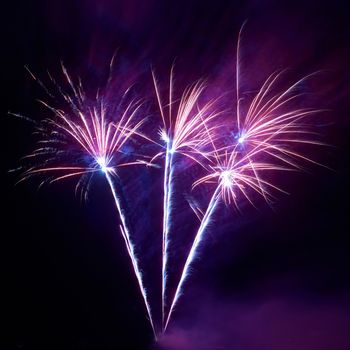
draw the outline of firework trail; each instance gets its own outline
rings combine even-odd
[[[163,190],[163,221],[162,244],[162,325],[164,328],[165,316],[167,281],[168,250],[169,248],[169,234],[171,227],[171,214],[173,189],[174,163],[175,154],[180,154],[200,164],[199,155],[203,158],[209,157],[204,150],[208,143],[207,132],[215,130],[217,126],[207,126],[218,115],[210,111],[215,101],[208,101],[203,107],[199,107],[199,99],[205,88],[205,84],[199,81],[187,87],[184,91],[179,101],[174,101],[173,90],[174,92],[174,67],[171,68],[169,82],[169,92],[167,104],[163,104],[159,87],[154,72],[152,72],[153,81],[158,104],[163,124],[163,128],[159,132],[161,138],[165,143],[165,152],[160,152],[152,160],[165,153],[165,160]]]
[[[250,192],[257,193],[269,204],[275,199],[273,192],[277,191],[287,193],[266,179],[260,175],[273,171],[282,171],[303,170],[302,163],[309,162],[321,165],[294,149],[296,145],[326,145],[316,140],[317,133],[311,130],[313,126],[306,122],[308,117],[324,111],[319,109],[295,108],[296,100],[303,96],[303,93],[298,92],[298,87],[316,73],[309,75],[297,81],[286,89],[278,90],[277,82],[281,79],[283,71],[272,74],[265,82],[252,100],[244,117],[241,116],[240,105],[243,100],[240,94],[240,75],[239,54],[242,28],[238,36],[236,71],[236,131],[228,146],[224,145],[220,148],[216,147],[212,130],[207,129],[207,138],[211,140],[212,150],[207,168],[209,174],[196,181],[193,186],[216,183],[216,187],[203,216],[191,247],[172,301],[164,329],[166,329],[171,318],[174,309],[183,291],[183,286],[189,274],[190,268],[197,255],[198,248],[211,221],[213,215],[222,200],[226,205],[232,204],[238,209],[237,197],[239,193],[255,207]],[[277,93],[273,92],[277,89]]]
[[[64,66],[62,65],[63,73],[72,93],[67,93],[50,77],[64,101],[69,106],[67,111],[50,106],[47,102],[39,101],[54,114],[55,118],[49,118],[44,120],[38,125],[37,132],[41,137],[38,148],[26,157],[37,162],[24,172],[20,181],[37,174],[45,174],[50,176],[39,185],[45,182],[54,182],[68,178],[79,177],[76,187],[76,192],[80,190],[81,198],[86,197],[93,176],[97,173],[103,173],[111,190],[120,219],[120,228],[146,308],[149,320],[155,337],[156,333],[150,306],[143,281],[142,275],[136,255],[129,228],[113,180],[118,176],[117,171],[118,167],[128,166],[134,164],[150,164],[143,160],[127,161],[123,146],[135,136],[150,140],[139,131],[145,120],[134,121],[142,105],[142,102],[133,100],[124,107],[120,104],[121,111],[110,110],[109,104],[105,102],[103,96],[97,95],[95,100],[91,101],[85,95],[81,82],[76,87]],[[114,122],[109,120],[111,114],[118,116]],[[122,98],[126,98],[127,90]]]

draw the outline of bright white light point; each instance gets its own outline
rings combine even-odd
[[[108,172],[109,168],[107,166],[105,157],[101,157],[103,156],[96,158],[96,161],[100,167],[103,172],[106,173]]]
[[[169,151],[170,154],[174,154],[175,153],[175,149],[173,148],[172,147]]]
[[[232,182],[232,175],[230,171],[226,170],[227,171],[223,171],[220,176],[221,177],[221,181],[224,187],[232,187],[233,183]]]
[[[238,139],[238,143],[242,144],[245,140],[244,136],[240,136]]]

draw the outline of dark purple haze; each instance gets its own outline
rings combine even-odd
[[[15,176],[7,174],[7,170],[18,166],[18,159],[32,149],[31,125],[6,118],[3,180],[5,191],[4,231],[1,235],[1,273],[5,296],[1,301],[1,316],[5,325],[0,336],[0,349],[79,349],[248,350],[350,350],[350,276],[349,212],[350,90],[350,12],[346,1],[265,1],[135,0],[131,1],[94,0],[20,1],[10,3],[2,12],[3,51],[1,61],[3,83],[2,116],[11,110],[39,120],[44,112],[33,100],[43,97],[43,92],[23,70],[25,64],[41,78],[48,69],[57,77],[61,59],[73,74],[81,75],[92,92],[105,81],[108,62],[118,48],[117,70],[124,85],[138,80],[135,90],[153,99],[149,67],[154,66],[161,81],[165,80],[175,58],[178,89],[204,75],[211,85],[209,97],[234,89],[235,48],[238,29],[247,18],[242,47],[242,82],[244,91],[255,91],[271,71],[286,67],[292,70],[287,74],[291,80],[319,69],[324,70],[310,86],[312,103],[333,110],[315,122],[324,140],[337,147],[315,150],[313,155],[336,171],[311,166],[310,174],[285,175],[276,179],[292,195],[281,196],[272,210],[261,203],[259,212],[244,204],[242,214],[223,208],[207,238],[169,327],[167,335],[155,344],[119,232],[111,196],[102,177],[95,181],[88,204],[81,204],[74,196],[74,182],[60,183],[37,192],[34,182],[14,187]],[[156,318],[160,321],[161,170],[126,169],[120,174],[125,183],[125,199],[137,239],[137,246]],[[178,189],[175,202],[176,218],[171,249],[170,289],[174,289],[190,243],[198,223],[186,205],[185,196],[192,195],[190,188],[196,169],[185,170],[180,165],[175,182]],[[155,107],[149,104],[146,111],[151,116],[147,129],[156,136],[158,121]],[[227,96],[223,103],[234,109],[233,94]],[[203,204],[208,198],[209,193],[201,192]]]

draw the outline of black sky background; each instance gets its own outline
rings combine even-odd
[[[13,1],[3,6],[1,13],[2,52],[1,57],[1,112],[3,137],[1,250],[0,349],[196,349],[343,350],[350,349],[350,241],[349,237],[350,113],[350,13],[346,1],[240,1],[155,1],[117,1],[107,0],[37,1]],[[203,75],[210,77],[216,84],[230,81],[230,70],[234,65],[234,55],[237,32],[247,18],[244,51],[250,59],[245,78],[261,80],[272,70],[282,67],[292,67],[299,75],[322,68],[325,72],[317,87],[322,93],[321,106],[332,109],[324,123],[325,140],[336,147],[319,150],[318,159],[335,170],[312,167],[311,174],[294,175],[286,184],[291,196],[281,196],[274,210],[262,207],[260,211],[249,209],[229,220],[217,234],[210,234],[167,335],[158,345],[154,345],[151,332],[119,233],[112,199],[102,178],[96,181],[88,202],[82,204],[74,195],[74,181],[45,187],[38,191],[35,181],[16,185],[17,175],[7,171],[19,166],[21,157],[33,149],[32,125],[7,115],[8,110],[39,120],[43,111],[34,100],[43,96],[43,92],[24,69],[25,64],[39,76],[44,76],[47,69],[58,75],[61,59],[74,74],[84,76],[93,89],[104,81],[109,60],[115,50],[119,48],[120,66],[133,77],[146,79],[152,64],[161,75],[167,71],[175,58],[179,81],[185,84]],[[161,202],[157,198],[159,173],[141,173],[150,189],[141,194],[137,178],[129,171],[123,176],[131,176],[132,184],[127,191],[131,201],[135,198],[136,211],[159,219],[150,220],[140,240],[146,274],[155,311],[159,320],[159,227]],[[185,249],[178,238],[173,245],[182,253],[174,261],[180,262]]]

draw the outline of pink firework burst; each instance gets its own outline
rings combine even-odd
[[[63,74],[70,89],[70,93],[65,92],[51,77],[52,82],[58,87],[60,95],[68,106],[66,110],[56,108],[45,102],[39,101],[54,115],[39,123],[36,133],[40,134],[39,146],[27,157],[34,163],[24,172],[20,181],[27,179],[35,175],[46,175],[46,179],[42,183],[47,181],[51,183],[68,178],[78,177],[76,192],[80,187],[82,196],[87,196],[87,190],[94,175],[98,172],[104,174],[113,196],[120,221],[120,231],[124,240],[147,312],[155,338],[156,332],[151,309],[132,238],[124,211],[121,205],[115,180],[118,175],[118,168],[136,164],[150,165],[143,156],[134,151],[128,152],[124,149],[136,137],[151,141],[148,137],[141,133],[140,129],[146,118],[138,119],[142,105],[142,101],[133,99],[123,107],[122,103],[116,111],[99,92],[93,100],[88,99],[83,89],[81,80],[76,86],[65,68],[62,64]],[[129,90],[122,95],[121,100],[125,98]]]

